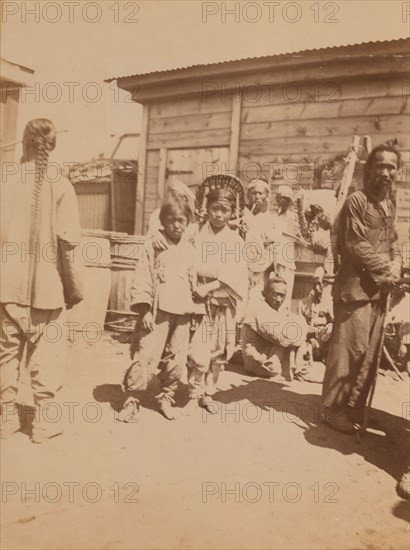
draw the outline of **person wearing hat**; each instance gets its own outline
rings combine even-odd
[[[220,373],[233,354],[235,348],[236,322],[240,319],[243,305],[246,301],[248,288],[248,276],[246,262],[243,258],[244,241],[240,234],[229,227],[229,222],[235,215],[239,218],[242,210],[241,203],[244,196],[242,185],[238,179],[228,175],[221,174],[207,177],[197,189],[197,214],[199,222],[194,240],[196,251],[194,264],[197,272],[197,280],[194,284],[194,299],[205,306],[206,314],[198,323],[191,339],[187,365],[188,371],[189,400],[187,410],[199,405],[211,413],[216,413],[212,398]]]
[[[313,287],[308,296],[299,302],[298,312],[306,319],[309,327],[307,337],[310,359],[314,361],[323,361],[327,353],[327,343],[331,335],[333,324],[333,303],[330,294],[325,287],[329,285],[329,279],[325,274],[323,266],[316,267],[313,277]]]
[[[293,374],[303,366],[303,355],[307,349],[305,345],[307,330],[307,325],[303,316],[292,313],[287,309],[282,308],[286,295],[286,281],[273,271],[267,271],[264,280],[264,287],[262,291],[254,294],[253,299],[248,302],[241,333],[244,368],[250,374],[265,378],[284,378],[288,380],[293,379]]]
[[[279,232],[279,245],[276,249],[275,254],[276,268],[278,275],[284,278],[287,283],[287,292],[285,300],[285,305],[290,308],[295,276],[296,265],[295,264],[296,252],[294,244],[298,237],[296,227],[296,223],[295,214],[293,208],[293,193],[292,188],[288,185],[280,185],[276,194],[277,210],[274,216],[274,226],[276,231]]]

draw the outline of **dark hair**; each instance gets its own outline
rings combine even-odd
[[[399,150],[396,145],[396,140],[388,142],[378,145],[372,149],[366,161],[364,173],[365,181],[367,181],[367,175],[371,167],[375,157],[379,152],[390,152],[396,155],[397,159],[397,167],[400,168],[401,166],[401,154]]]
[[[227,200],[230,204],[233,212],[235,211],[236,203],[236,198],[235,194],[228,189],[214,189],[209,191],[206,202],[206,208],[208,209],[212,203],[216,202],[220,200]]]
[[[187,220],[189,224],[193,218],[193,214],[189,203],[184,200],[179,200],[175,198],[164,203],[161,207],[159,215],[159,218],[162,224],[164,223],[166,217],[170,215],[175,215],[182,214]]]
[[[32,229],[34,236],[38,226],[39,209],[40,193],[48,163],[49,153],[54,150],[56,143],[56,130],[54,124],[48,119],[41,118],[31,120],[26,124],[23,135],[23,155],[21,161],[23,163],[33,161],[35,162],[35,180],[36,184],[33,192],[32,217]]]

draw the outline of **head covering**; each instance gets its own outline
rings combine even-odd
[[[282,283],[286,285],[287,285],[287,281],[283,278],[279,276],[273,271],[269,273],[268,278],[268,282],[271,283]]]
[[[195,199],[195,195],[193,193],[189,188],[187,185],[180,181],[173,181],[169,186],[169,188],[176,192],[178,195],[187,197],[188,199],[193,201]]]
[[[264,180],[256,178],[250,181],[248,186],[247,191],[248,192],[255,188],[257,184],[262,184],[263,187],[265,191],[269,194],[270,190],[269,184]]]
[[[207,206],[214,202],[223,200],[228,201],[232,206],[235,210],[236,202],[236,197],[235,193],[231,190],[227,188],[216,189],[210,190],[207,196]]]
[[[288,185],[280,185],[277,191],[277,195],[278,195],[289,198],[293,201],[293,192],[292,188]]]

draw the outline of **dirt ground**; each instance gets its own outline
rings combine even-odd
[[[409,506],[395,494],[396,480],[408,464],[409,381],[399,382],[385,376],[379,376],[370,429],[363,439],[337,434],[318,422],[318,408],[321,385],[304,382],[281,383],[249,377],[235,364],[221,374],[215,415],[210,415],[198,408],[191,414],[169,422],[155,410],[155,383],[148,393],[137,423],[128,424],[116,423],[115,411],[122,402],[120,383],[128,361],[128,345],[117,343],[106,333],[98,343],[90,344],[78,337],[70,349],[70,361],[60,409],[50,407],[46,415],[51,422],[61,414],[67,425],[65,434],[43,445],[33,445],[29,439],[29,416],[23,432],[2,443],[1,461],[2,501],[2,548],[7,549],[301,549],[400,549],[409,547]],[[186,400],[186,392],[180,391],[179,404]],[[28,403],[26,391],[23,386],[22,399]]]

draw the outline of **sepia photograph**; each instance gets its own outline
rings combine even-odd
[[[1,182],[0,353],[0,550],[408,550],[410,541],[410,0],[275,1],[217,0],[0,0]]]

